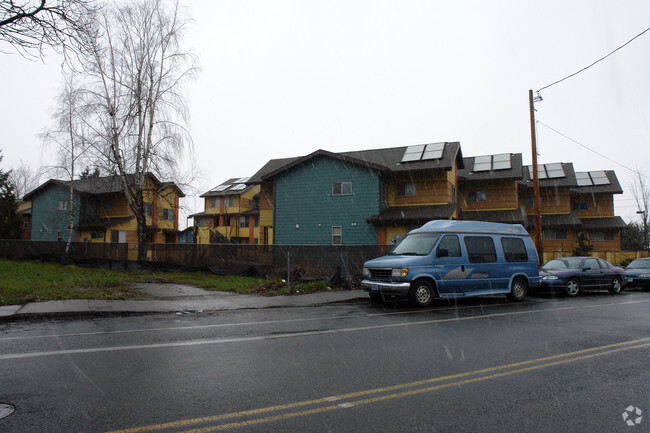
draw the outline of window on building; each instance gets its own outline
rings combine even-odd
[[[486,192],[484,191],[471,191],[469,192],[468,193],[468,202],[485,202],[486,200]]]
[[[255,227],[259,227],[260,219],[259,215],[256,215],[254,219],[254,221]]]
[[[457,196],[456,186],[454,185],[452,185],[452,193],[451,202],[452,204],[456,204]]]
[[[23,221],[23,229],[29,229],[30,222],[29,218],[24,218]]]
[[[579,202],[572,202],[571,207],[572,205],[572,210],[577,211],[583,211],[588,210],[588,204],[586,201],[583,201]]]
[[[60,201],[59,200],[57,209],[60,210],[67,210],[68,208],[68,201]]]
[[[103,232],[101,231],[93,230],[95,231],[91,231],[91,239],[102,239],[103,237]]]
[[[527,252],[525,247],[523,239],[519,238],[502,238],[501,240],[505,258],[507,262],[528,262],[528,257]]]
[[[144,204],[144,208],[145,216],[151,217],[153,213],[153,209],[152,204],[148,203],[146,203]]]
[[[567,231],[563,229],[545,229],[547,230],[543,230],[543,236],[544,240],[566,240],[567,238]]]
[[[212,199],[211,202],[211,207],[214,208],[220,208],[220,199]]]
[[[224,207],[232,207],[234,206],[234,202],[233,198],[225,198],[224,201]]]
[[[413,183],[407,183],[405,184],[397,184],[396,187],[396,194],[398,197],[415,196],[416,194],[416,185]]]
[[[614,233],[612,232],[602,232],[598,231],[596,232],[592,232],[591,235],[591,240],[594,241],[610,241],[614,240]]]
[[[351,182],[336,182],[332,184],[332,195],[336,196],[345,195],[352,195]]]
[[[342,245],[342,226],[332,226],[332,244],[335,245]]]
[[[57,230],[57,241],[60,242],[62,241],[62,232],[61,230]]]
[[[102,206],[103,210],[103,211],[108,212],[112,210],[112,202],[104,202]]]
[[[496,262],[496,250],[492,238],[484,236],[470,236],[465,238],[464,242],[466,246],[469,260],[472,263],[485,263]]]
[[[163,209],[163,219],[166,220],[173,221],[175,216],[173,209]]]
[[[249,220],[247,216],[241,216],[240,219],[240,228],[248,228],[249,226]]]

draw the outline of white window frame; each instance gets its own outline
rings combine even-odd
[[[332,245],[342,245],[342,226],[332,226]],[[338,238],[338,242],[336,242],[336,238]]]
[[[333,182],[332,187],[332,196],[343,196],[352,195],[352,182]],[[337,185],[338,187],[338,193],[337,190]]]

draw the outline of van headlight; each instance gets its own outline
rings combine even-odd
[[[640,273],[639,278],[650,278],[650,274],[641,274]]]
[[[557,280],[559,277],[555,275],[547,275],[540,278],[543,280]]]
[[[369,277],[370,273],[368,268],[364,267],[362,270],[362,274],[364,278],[365,278]]]
[[[393,268],[392,271],[391,276],[394,277],[406,277],[408,274],[408,268]]]

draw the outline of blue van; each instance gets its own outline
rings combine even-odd
[[[413,230],[385,256],[368,261],[364,264],[362,288],[369,293],[372,302],[379,302],[396,297],[409,298],[416,306],[423,307],[429,306],[435,298],[456,298],[503,294],[516,301],[524,300],[529,287],[539,287],[538,255],[530,236],[522,225],[471,221],[437,220],[426,223],[420,228]]]

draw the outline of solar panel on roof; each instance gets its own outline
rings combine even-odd
[[[245,189],[247,186],[244,184],[235,184],[231,189],[231,191],[236,191]]]
[[[547,174],[544,165],[538,164],[538,179],[547,179]],[[530,180],[531,179],[533,179],[533,167],[531,166],[527,166],[529,173]]]
[[[561,163],[554,163],[552,164],[546,164],[545,166],[548,177],[549,178],[562,178],[566,176],[563,167]]]
[[[228,184],[223,184],[214,188],[212,191],[214,191],[218,192],[223,191],[231,186]]]
[[[578,172],[580,173],[576,173],[576,177],[578,185],[579,186],[589,186],[593,185],[590,175],[586,172]]]
[[[605,171],[592,171],[588,173],[590,175],[594,185],[606,185],[610,184],[610,182]]]
[[[474,166],[473,170],[474,172],[481,171],[488,171],[491,169],[492,163],[492,159],[491,155],[485,155],[483,156],[479,156],[475,157],[474,162]]]
[[[498,154],[492,156],[492,169],[494,170],[511,169],[511,159],[510,154]]]
[[[234,182],[235,183],[239,184],[244,183],[245,183],[251,178],[249,177],[243,177]]]
[[[406,150],[401,161],[401,162],[418,161],[421,159],[423,152],[425,148],[425,145],[416,145],[412,146],[409,146]]]
[[[444,149],[445,145],[444,141],[440,143],[434,143],[426,145],[424,152],[421,158],[422,160],[441,159]]]

